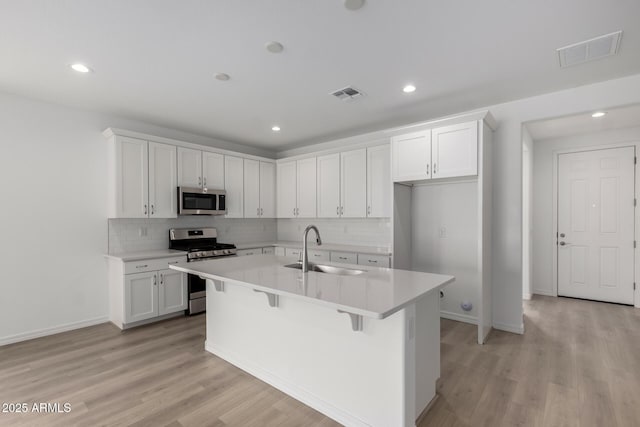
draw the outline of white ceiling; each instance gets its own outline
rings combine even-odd
[[[628,0],[615,3],[591,0],[534,1],[494,0],[427,1],[423,0],[368,0],[360,11],[347,11],[340,0],[182,0],[65,0],[2,0],[0,18],[0,90],[67,105],[116,114],[190,132],[274,150],[364,132],[589,83],[640,73],[640,2]],[[618,30],[624,31],[619,55],[568,69],[559,69],[556,48]],[[331,97],[327,93],[351,84],[367,94],[359,100],[347,104]],[[71,62],[84,62],[96,71],[82,76],[68,69]],[[282,54],[268,54],[263,45],[274,39],[286,46]],[[400,90],[409,81],[419,89],[409,96]],[[218,72],[228,73],[232,79],[222,83],[213,77]],[[281,133],[271,131],[272,124],[281,125]]]
[[[608,130],[632,127],[640,127],[640,104],[605,110],[607,113],[604,117],[594,118],[590,115],[595,111],[589,111],[582,114],[555,118],[527,123],[526,126],[533,140],[540,140],[554,138],[558,138],[582,134]]]

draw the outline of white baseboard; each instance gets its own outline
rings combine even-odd
[[[533,294],[529,293],[525,294],[523,294],[523,299],[526,300],[531,300]]]
[[[45,336],[52,335],[73,330],[95,325],[108,322],[109,320],[107,316],[99,317],[100,318],[88,319],[83,321],[70,323],[49,328],[32,331],[27,332],[0,338],[0,346],[28,340]]]
[[[366,427],[370,425],[336,407],[301,388],[295,384],[285,380],[257,365],[211,345],[205,340],[205,350],[221,358],[244,371],[316,410],[345,426]]]
[[[557,296],[554,292],[550,291],[537,289],[533,289],[532,292],[533,294],[538,295],[542,295],[546,296],[557,297]]]
[[[493,328],[495,329],[518,334],[523,334],[524,332],[524,324],[519,325],[521,326],[517,326],[506,324],[498,323],[494,322],[493,324]]]
[[[476,325],[478,324],[478,319],[474,316],[462,314],[446,311],[440,310],[440,316],[441,318],[468,323]]]

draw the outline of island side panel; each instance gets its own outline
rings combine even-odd
[[[415,388],[407,384],[408,370],[414,372],[415,366],[406,367],[406,360],[414,357],[413,340],[408,340],[406,308],[383,320],[364,318],[364,331],[356,332],[352,331],[349,317],[332,309],[285,297],[279,297],[279,307],[269,307],[266,295],[232,283],[225,283],[224,292],[216,291],[211,280],[207,280],[207,335],[205,349],[347,426],[415,426]]]
[[[434,398],[436,393],[436,382],[440,376],[440,323],[439,292],[436,290],[428,294],[416,302],[415,306],[416,318],[416,341],[415,345],[416,353],[416,393],[415,418],[417,419]]]

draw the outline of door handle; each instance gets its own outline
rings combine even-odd
[[[257,216],[260,216],[260,208],[257,208]]]
[[[144,208],[144,215],[147,215],[148,213],[147,205],[145,203]]]
[[[433,166],[433,174],[436,174],[436,163],[434,163]]]
[[[151,215],[154,215],[155,213],[155,208],[153,203],[151,206]]]
[[[427,164],[426,169],[426,173],[428,176],[429,172],[429,164]]]
[[[206,177],[203,178],[203,184],[205,188],[207,185]]]
[[[561,245],[559,246],[563,246],[568,245],[571,243],[562,241],[558,243]]]
[[[198,179],[198,186],[201,186],[202,184],[202,179],[200,176]]]
[[[160,284],[163,284],[164,278],[162,273],[161,272],[160,279]]]

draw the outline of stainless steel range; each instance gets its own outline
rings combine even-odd
[[[188,252],[187,257],[188,262],[200,261],[209,259],[236,255],[236,247],[232,244],[217,243],[217,230],[214,228],[200,228],[198,229],[170,229],[169,233],[170,237],[170,249],[180,250]],[[190,274],[188,276],[188,287],[189,303],[187,313],[190,315],[206,311],[206,281],[198,276]]]

